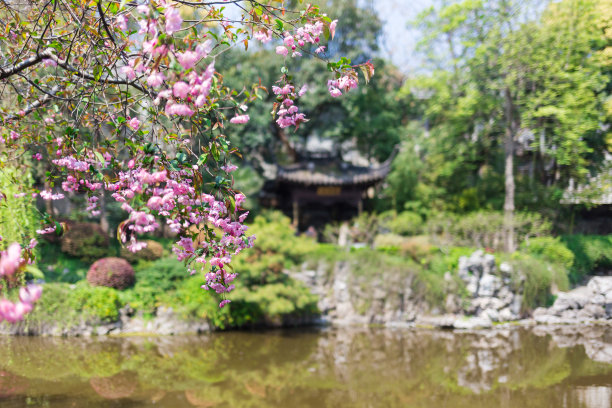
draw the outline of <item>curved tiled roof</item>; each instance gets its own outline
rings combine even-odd
[[[284,167],[279,167],[276,177],[277,181],[308,185],[328,185],[333,186],[374,184],[384,179],[390,170],[390,163],[386,162],[381,165],[376,167],[361,167],[350,165],[339,165],[335,163],[324,165],[315,165],[312,163],[301,163]]]

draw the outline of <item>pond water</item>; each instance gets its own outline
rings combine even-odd
[[[0,337],[0,407],[292,407],[605,407],[612,407],[612,327],[563,327],[555,329],[505,329],[471,332],[396,329],[340,329],[218,333],[196,337],[64,338]]]

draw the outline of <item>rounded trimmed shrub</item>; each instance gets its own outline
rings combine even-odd
[[[109,254],[109,238],[98,224],[94,223],[78,222],[69,222],[67,226],[68,227],[61,239],[61,251],[72,256],[79,258],[85,261],[93,261],[101,258]]]
[[[145,240],[144,242],[148,245],[140,251],[134,253],[130,251],[126,248],[122,248],[120,252],[121,257],[131,262],[135,262],[139,260],[154,261],[159,259],[163,256],[164,250],[163,246],[159,242],[152,240]]]
[[[87,281],[94,286],[103,286],[113,288],[120,290],[125,289],[133,285],[135,281],[135,275],[134,270],[130,264],[125,259],[114,257],[109,257],[98,260],[91,266],[87,275]]]

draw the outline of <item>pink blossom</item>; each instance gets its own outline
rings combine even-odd
[[[307,92],[309,88],[308,87],[305,83],[301,88],[298,93],[298,96],[301,97]]]
[[[357,81],[354,76],[348,75],[343,75],[337,82],[337,87],[343,90],[347,91],[351,89],[354,89],[358,87],[358,85]]]
[[[250,119],[249,115],[245,115],[247,114],[243,115],[237,115],[230,119],[230,123],[235,124],[246,124]]]
[[[20,288],[19,295],[20,300],[24,303],[30,304],[31,305],[37,301],[40,297],[42,293],[42,287],[38,285],[31,284],[24,287]]]
[[[59,200],[64,198],[64,194],[60,193],[54,194],[50,191],[46,190],[44,190],[39,193],[40,197],[44,199],[45,200]]]
[[[56,228],[56,227],[54,224],[53,226],[42,229],[36,230],[36,233],[41,235],[50,233],[55,232]]]
[[[190,87],[189,89],[189,85],[184,82],[180,81],[179,81],[174,84],[173,89],[173,93],[175,97],[180,98],[186,98],[189,93]]]
[[[264,30],[254,32],[254,38],[260,41],[265,44],[266,43],[270,42],[272,40],[272,36],[270,31],[266,29],[262,29]]]
[[[147,247],[148,244],[145,242],[138,241],[134,239],[132,239],[126,246],[126,247],[130,252],[135,253]]]
[[[5,320],[10,323],[13,323],[19,320],[17,317],[15,310],[15,305],[7,299],[0,299],[0,321]]]
[[[42,159],[42,154],[40,153],[35,153],[37,154],[33,154],[32,157],[33,158],[39,161]]]
[[[6,251],[0,252],[0,276],[8,276],[13,275],[20,265],[21,263],[21,246],[17,243],[13,243],[9,245]]]
[[[146,41],[145,40],[142,44],[143,48],[142,47],[143,51],[144,52],[148,54],[153,53],[154,50],[157,44],[158,40],[157,38],[153,38],[153,39]]]
[[[332,39],[334,38],[335,34],[336,27],[338,20],[333,20],[330,24],[329,29],[330,35]]]
[[[288,84],[287,84],[281,88],[276,86],[272,86],[273,93],[277,95],[287,95],[294,91],[294,87]]]
[[[169,115],[185,116],[189,117],[193,115],[194,113],[187,105],[183,104],[176,104],[170,103],[166,105],[165,112]]]
[[[229,164],[229,165],[222,166],[221,169],[227,173],[230,173],[238,169],[238,167],[234,165]]]
[[[231,302],[231,300],[227,299],[223,300],[219,303],[219,308],[222,308],[227,304]]]
[[[202,76],[202,80],[211,79],[215,71],[214,68],[214,61],[207,66],[207,67],[205,71]]]
[[[121,73],[126,76],[128,80],[134,80],[136,77],[135,71],[134,71],[133,67],[129,66],[122,66],[120,69],[120,73]]]
[[[239,206],[246,198],[244,194],[240,193],[239,193],[235,195],[235,200],[236,206]]]
[[[324,46],[319,46],[319,47],[315,49],[315,53],[319,54],[325,52],[326,47]]]
[[[158,196],[154,196],[150,198],[147,203],[147,207],[148,207],[153,210],[158,210],[161,208],[162,202],[162,198]]]
[[[57,66],[57,62],[53,59],[43,59],[42,61],[45,67],[55,67]]]
[[[284,37],[283,41],[286,46],[290,48],[293,47],[294,47],[294,37],[289,35],[289,36]]]
[[[159,71],[155,71],[151,73],[147,79],[147,84],[152,87],[156,88],[163,84],[163,83],[165,79],[165,75]]]
[[[196,46],[196,53],[199,58],[206,58],[211,51],[212,51],[214,44],[215,43],[211,40],[209,39],[204,42]]]
[[[182,53],[178,53],[177,58],[178,61],[184,70],[187,70],[195,66],[196,62],[200,59],[200,57],[197,52],[191,51],[186,51]]]
[[[282,46],[277,46],[276,49],[276,54],[282,55],[282,56],[286,57],[288,54],[288,50],[286,47]]]
[[[131,118],[127,123],[128,126],[135,131],[138,130],[141,124],[141,122],[137,119],[139,118],[133,117],[135,118]]]
[[[173,7],[169,7],[165,12],[166,24],[166,31],[168,34],[172,34],[175,32],[180,30],[183,20],[181,16],[179,11]]]
[[[342,94],[342,93],[339,89],[334,87],[330,87],[329,90],[330,95],[335,98],[341,96]]]

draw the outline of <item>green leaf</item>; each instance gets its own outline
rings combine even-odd
[[[34,278],[39,279],[44,279],[44,275],[42,271],[34,265],[30,264],[26,265],[25,270],[26,272],[31,274]]]
[[[94,151],[94,154],[100,163],[105,164],[106,162],[106,161],[103,156],[99,151]]]
[[[103,71],[103,67],[104,66],[98,65],[94,67],[93,71],[94,77],[96,81],[99,81],[101,77],[104,70]]]

